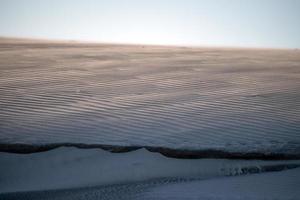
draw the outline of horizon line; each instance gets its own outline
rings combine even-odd
[[[168,47],[189,48],[211,48],[232,49],[255,49],[260,50],[258,49],[265,50],[296,50],[300,49],[296,47],[295,48],[291,47],[280,47],[256,46],[252,45],[248,46],[244,45],[217,45],[209,44],[211,45],[205,44],[185,44],[175,43],[171,44],[155,43],[150,43],[144,42],[146,43],[134,42],[126,42],[110,41],[92,40],[65,38],[56,38],[28,36],[16,36],[0,35],[0,39],[5,39],[26,40],[40,41],[59,42],[64,43],[64,42],[68,43],[89,44],[104,44],[119,45],[140,46],[155,46]]]

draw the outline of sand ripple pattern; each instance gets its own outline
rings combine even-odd
[[[0,143],[7,143],[79,143],[118,145],[159,146],[184,149],[224,149],[228,151],[279,152],[300,153],[300,50],[273,50],[233,49],[136,46],[42,42],[37,42],[22,40],[17,41],[0,39]]]

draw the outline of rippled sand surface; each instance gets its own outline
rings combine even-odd
[[[181,149],[219,149],[228,151],[257,152],[272,152],[300,154],[300,50],[242,49],[202,48],[115,45],[101,44],[4,39],[0,40],[0,143],[42,144],[47,143],[74,143],[171,147]]]

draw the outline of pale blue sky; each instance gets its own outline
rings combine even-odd
[[[58,39],[68,39],[92,41],[107,42],[159,44],[192,45],[234,46],[300,48],[300,0],[0,0],[0,36],[31,37]]]

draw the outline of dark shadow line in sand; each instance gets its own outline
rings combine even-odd
[[[219,159],[232,159],[255,160],[293,160],[300,159],[300,154],[273,153],[257,152],[254,151],[250,152],[231,152],[222,150],[212,149],[191,150],[187,149],[174,149],[165,147],[145,146],[122,146],[114,145],[94,144],[72,143],[62,143],[40,144],[23,144],[19,143],[11,144],[0,143],[0,152],[27,154],[47,151],[61,147],[74,147],[82,149],[100,149],[114,153],[123,153],[133,151],[144,148],[151,152],[157,152],[167,157],[173,158],[186,159],[216,158]]]

